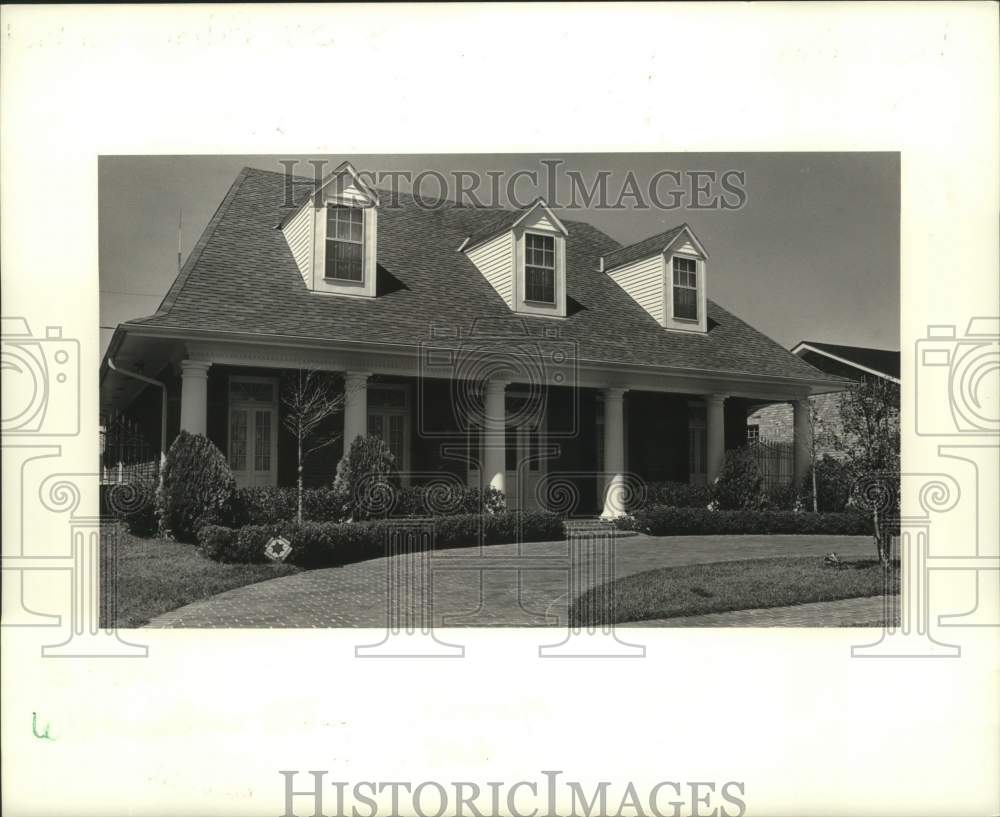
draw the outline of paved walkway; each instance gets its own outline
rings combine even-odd
[[[570,595],[567,542],[555,542],[443,550],[429,555],[432,590],[429,613],[435,626],[565,626]],[[148,627],[233,627],[238,628],[385,627],[387,622],[387,578],[391,570],[398,576],[406,558],[398,555],[334,568],[308,571],[231,590],[153,618]],[[720,536],[650,537],[642,535],[617,540],[615,570],[617,578],[657,568],[723,561],[772,557],[821,556],[833,550],[843,557],[870,557],[872,546],[869,536]],[[584,580],[574,593],[605,579],[596,569],[590,582]],[[789,626],[831,626],[824,622]],[[756,626],[729,622],[718,626]]]

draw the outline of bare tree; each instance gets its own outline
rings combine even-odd
[[[854,385],[845,392],[840,406],[841,432],[834,440],[835,446],[846,454],[847,462],[854,484],[855,500],[873,516],[875,545],[878,557],[884,568],[890,565],[890,540],[893,517],[899,506],[900,435],[899,430],[899,387],[881,378],[870,378]]]
[[[285,409],[282,423],[285,428],[297,440],[297,521],[301,524],[303,513],[303,478],[305,461],[311,454],[334,443],[342,436],[339,432],[328,430],[326,421],[343,410],[344,398],[343,390],[337,388],[333,376],[328,373],[311,370],[299,370],[285,374],[282,382],[281,401]]]

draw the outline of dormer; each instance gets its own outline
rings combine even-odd
[[[279,225],[283,233],[305,283],[310,290],[322,293],[363,297],[376,297],[377,218],[378,196],[361,178],[349,162],[344,162],[328,176],[300,207]]]
[[[520,314],[566,317],[566,238],[569,232],[542,199],[522,211],[505,212],[465,239],[458,249],[468,257],[513,312]]]
[[[708,255],[703,246],[688,226],[684,225],[615,251],[601,258],[601,270],[605,272],[663,327],[671,330],[703,333],[707,331],[707,294],[706,263]]]

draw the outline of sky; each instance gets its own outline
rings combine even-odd
[[[177,273],[178,225],[180,221],[180,251],[185,259],[243,166],[283,172],[280,160],[298,159],[295,173],[313,176],[310,160],[324,160],[326,173],[346,159],[359,169],[381,174],[390,171],[426,172],[419,190],[429,204],[441,194],[436,170],[448,181],[455,198],[455,171],[474,173],[484,180],[477,193],[480,200],[490,200],[491,173],[500,180],[500,205],[509,204],[504,191],[517,171],[536,171],[538,187],[523,173],[516,178],[514,193],[521,202],[540,196],[568,206],[574,192],[567,172],[577,173],[589,190],[601,172],[605,173],[609,207],[556,208],[559,217],[591,223],[625,245],[687,222],[708,252],[708,297],[788,348],[803,340],[899,350],[899,264],[900,166],[898,153],[604,154],[553,154],[320,156],[149,156],[101,157],[99,164],[99,232],[102,354],[117,323],[153,313]],[[659,204],[649,196],[650,182],[656,178]],[[714,200],[739,207],[695,207]],[[632,177],[641,202],[626,194]],[[707,186],[707,193],[695,194],[693,185]],[[694,170],[715,175],[692,176]],[[728,170],[728,187],[720,186]]]

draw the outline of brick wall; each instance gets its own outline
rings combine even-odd
[[[833,440],[844,435],[840,416],[840,407],[844,392],[839,392],[814,396],[810,398],[816,413],[816,428],[814,432],[817,458],[827,454],[839,458],[843,456],[834,446]],[[758,425],[760,439],[779,442],[793,442],[793,409],[791,403],[781,403],[763,407],[747,417],[747,426]]]

